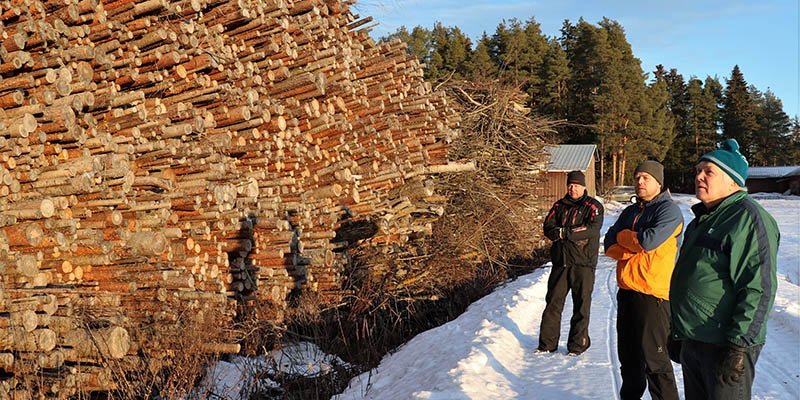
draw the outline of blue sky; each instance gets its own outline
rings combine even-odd
[[[798,58],[800,51],[798,40],[799,0],[728,1],[708,0],[637,1],[633,0],[554,0],[544,1],[508,0],[359,0],[353,10],[363,16],[371,15],[379,24],[371,33],[376,38],[393,32],[402,25],[411,28],[418,25],[431,28],[436,20],[447,26],[457,26],[475,41],[484,31],[491,35],[503,19],[517,18],[522,22],[534,16],[546,36],[557,36],[565,18],[575,22],[581,17],[594,25],[605,16],[621,23],[636,56],[641,60],[643,70],[652,72],[657,64],[676,69],[687,79],[691,76],[718,76],[723,83],[737,63],[747,82],[762,91],[769,89],[783,101],[784,109],[790,117],[800,115],[800,94]]]

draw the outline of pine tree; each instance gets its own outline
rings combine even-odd
[[[636,159],[641,156],[657,156],[657,145],[641,135],[652,129],[661,129],[652,124],[659,124],[660,118],[656,118],[654,107],[659,107],[658,101],[653,102],[645,89],[644,75],[639,61],[633,54],[622,27],[618,22],[605,18],[599,24],[602,32],[605,32],[606,44],[599,49],[601,76],[600,86],[594,100],[597,113],[596,130],[602,141],[606,142],[614,150],[611,154],[612,170],[615,174],[612,178],[613,185],[624,184],[627,170],[632,170]],[[652,113],[653,119],[649,119]]]
[[[562,28],[561,43],[569,61],[570,78],[568,88],[568,114],[576,125],[570,132],[572,142],[598,143],[601,156],[600,161],[601,176],[610,175],[612,185],[622,184],[626,179],[626,173],[633,169],[635,161],[645,158],[662,159],[672,139],[674,128],[667,104],[668,94],[663,84],[646,85],[640,61],[634,56],[621,25],[615,21],[604,18],[596,27],[581,19],[575,26],[566,20]],[[606,162],[610,162],[610,171],[606,171]]]
[[[568,67],[570,74],[567,89],[567,114],[572,123],[571,127],[567,132],[567,142],[576,143],[598,143],[598,135],[592,127],[596,122],[596,111],[594,99],[599,89],[601,78],[601,60],[606,47],[607,34],[581,18],[574,26],[569,20],[565,20],[562,27],[560,41],[568,60]],[[605,143],[600,143],[601,154],[606,154]]]
[[[739,69],[737,64],[733,69],[730,77],[727,81],[723,99],[722,120],[722,130],[724,138],[733,138],[737,140],[743,155],[749,160],[753,152],[753,136],[758,128],[756,117],[756,106],[753,99],[748,91],[748,87],[743,75]]]

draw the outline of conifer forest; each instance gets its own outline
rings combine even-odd
[[[450,27],[437,23],[432,27],[400,28],[383,40],[400,39],[408,43],[408,51],[425,64],[425,79],[436,81],[459,79],[484,81],[490,79],[516,86],[526,93],[531,115],[562,121],[556,141],[560,143],[596,143],[600,152],[603,183],[606,187],[628,183],[631,171],[638,162],[648,158],[663,161],[666,178],[673,191],[691,192],[694,163],[699,157],[724,139],[734,138],[740,143],[751,166],[795,165],[800,154],[800,120],[785,113],[781,101],[769,90],[762,90],[747,83],[745,72],[733,64],[729,76],[684,76],[666,60],[652,71],[644,71],[626,38],[625,29],[619,22],[606,18],[594,24],[583,19],[576,22],[564,21],[558,37],[544,35],[534,17],[524,22],[514,19],[502,21],[491,34],[486,33],[474,44],[459,27]]]

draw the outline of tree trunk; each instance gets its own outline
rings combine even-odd
[[[604,180],[604,171],[605,149],[605,141],[603,137],[600,142],[601,151],[600,152],[600,183],[601,183],[600,187],[601,191],[605,191]]]
[[[617,154],[616,149],[612,154],[612,186],[618,186],[617,181]]]

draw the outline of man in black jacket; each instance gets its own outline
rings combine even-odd
[[[567,293],[572,290],[573,309],[567,346],[569,353],[575,355],[583,353],[591,344],[588,333],[591,299],[598,256],[600,231],[602,225],[604,209],[602,204],[587,194],[584,174],[580,171],[573,171],[568,174],[567,183],[567,194],[553,205],[544,222],[544,234],[553,242],[550,253],[553,266],[548,281],[548,290],[546,296],[546,306],[542,316],[538,352],[555,352],[558,346],[561,316]]]

